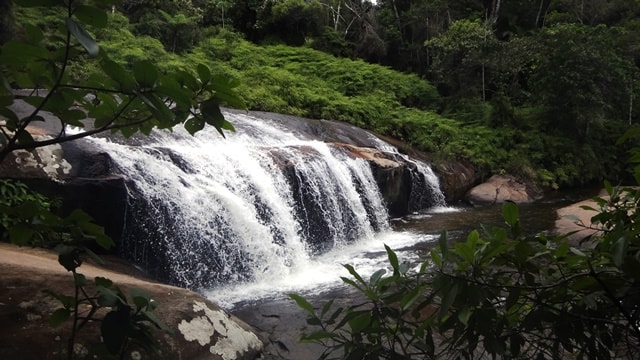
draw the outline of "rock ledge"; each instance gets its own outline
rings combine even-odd
[[[141,349],[133,349],[124,357],[128,359],[256,359],[262,351],[264,345],[248,325],[226,313],[216,305],[196,293],[180,288],[161,284],[132,276],[136,270],[114,260],[107,261],[108,270],[85,263],[77,270],[89,279],[98,276],[109,278],[126,292],[132,288],[144,289],[159,305],[155,312],[157,317],[171,329],[172,333],[156,332],[156,338],[160,343],[161,354],[145,354]],[[68,295],[73,294],[73,278],[58,262],[55,253],[39,249],[21,248],[0,242],[0,332],[0,359],[56,359],[65,358],[66,340],[69,335],[71,325],[68,321],[56,329],[48,324],[50,315],[61,305],[41,291],[45,289]],[[100,342],[99,323],[93,322],[86,325],[77,338],[75,359],[112,358],[106,354],[105,348]],[[115,272],[111,268],[117,268],[123,272]]]

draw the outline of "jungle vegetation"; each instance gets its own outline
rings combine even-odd
[[[213,74],[239,83],[238,91],[250,109],[345,121],[401,140],[440,159],[467,159],[485,175],[510,173],[553,188],[582,185],[607,178],[615,182],[630,179],[623,163],[625,149],[612,146],[617,138],[638,120],[637,98],[640,51],[640,2],[632,1],[517,0],[513,1],[382,0],[375,3],[355,0],[267,0],[114,0],[106,27],[87,28],[110,54],[111,59],[127,68],[142,60],[152,60],[162,71],[191,70],[199,63],[211,67]],[[34,25],[45,32],[52,29],[52,9],[14,7],[4,1],[0,41],[28,35],[24,24]],[[91,73],[91,62],[76,61],[69,72],[79,80]]]
[[[83,126],[76,102],[89,110],[100,131],[115,131],[125,135],[181,125],[194,133],[209,123],[220,131],[233,129],[218,108],[223,105],[346,121],[402,140],[442,159],[467,159],[487,174],[507,172],[538,181],[550,187],[572,186],[605,178],[618,181],[627,176],[640,183],[636,98],[637,86],[639,1],[526,1],[394,1],[369,2],[144,0],[17,0],[0,4],[2,139],[0,154],[49,144],[31,137],[27,128],[45,110],[60,116],[64,124]],[[578,358],[633,358],[640,342],[638,292],[640,261],[638,209],[640,193],[637,187],[616,187],[605,181],[608,197],[595,199],[594,228],[600,232],[576,242],[565,235],[550,237],[545,234],[525,235],[514,204],[503,205],[504,226],[472,231],[465,241],[449,244],[446,232],[418,269],[398,259],[392,248],[386,248],[391,270],[382,269],[365,279],[352,266],[343,281],[361,294],[365,302],[336,309],[331,300],[318,309],[296,294],[291,295],[315,328],[301,339],[326,346],[321,358],[561,358],[570,354]],[[146,296],[132,294],[135,310],[109,280],[96,278],[96,287],[106,296],[81,298],[87,280],[76,271],[85,239],[111,246],[100,228],[79,212],[62,219],[50,214],[50,203],[17,184],[2,182],[4,201],[1,205],[3,236],[17,244],[52,239],[62,246],[58,261],[73,274],[75,296],[51,293],[63,305],[52,317],[52,325],[73,319],[69,350],[79,327],[78,304],[86,301],[93,309],[106,306],[125,316],[106,314],[102,327],[109,352],[120,354],[133,338],[153,345],[149,327],[160,327],[151,313],[155,307]],[[37,109],[28,117],[20,119],[8,108],[14,97],[11,88],[48,88],[48,94],[24,97]],[[118,332],[123,319],[130,327],[125,336]],[[76,139],[62,132],[55,141]],[[12,207],[14,199],[26,206]],[[59,18],[67,19],[61,30]]]

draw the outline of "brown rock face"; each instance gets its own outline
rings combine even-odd
[[[394,217],[398,217],[406,215],[410,212],[411,179],[411,174],[408,168],[407,162],[393,154],[385,153],[373,148],[358,147],[346,144],[336,143],[332,145],[354,158],[361,158],[367,160],[370,165],[375,179],[384,200],[387,206],[390,216]]]
[[[456,162],[443,162],[436,165],[436,168],[440,178],[440,185],[442,190],[446,197],[447,202],[451,202],[458,201],[464,198],[466,194],[472,187],[478,183],[479,177],[474,167],[469,163],[465,161],[458,161]]]
[[[542,194],[539,190],[532,185],[525,184],[519,181],[513,176],[494,175],[486,182],[471,189],[467,195],[468,201],[475,205],[486,205],[500,203],[507,201],[511,201],[517,203],[529,203],[541,198]]]
[[[56,329],[48,324],[50,316],[61,305],[41,291],[45,289],[67,295],[73,295],[73,278],[56,260],[55,254],[42,250],[20,248],[0,243],[0,353],[0,359],[66,359],[66,341],[70,334],[71,322],[67,321]],[[154,314],[173,331],[169,332],[156,331],[155,337],[160,343],[160,354],[148,354],[138,348],[130,348],[124,358],[154,359],[255,359],[262,350],[263,344],[247,325],[227,314],[214,304],[196,293],[183,289],[140,279],[123,273],[84,264],[77,270],[89,279],[98,276],[109,278],[126,292],[132,288],[143,289],[159,304]],[[74,359],[99,359],[110,358],[99,336],[100,322],[89,322],[77,336]],[[118,263],[108,262],[110,268],[116,267],[130,274],[137,270]]]

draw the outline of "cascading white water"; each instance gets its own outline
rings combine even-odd
[[[223,138],[212,129],[205,129],[194,137],[179,129],[172,133],[158,131],[142,145],[128,145],[98,138],[92,140],[110,155],[119,171],[129,179],[131,202],[128,226],[122,246],[126,256],[173,283],[192,288],[203,289],[236,282],[269,283],[299,271],[331,249],[344,248],[354,242],[364,243],[389,230],[387,210],[369,165],[365,160],[350,157],[320,141],[312,140],[268,122],[247,115],[226,113],[225,115],[238,131]],[[421,171],[432,176],[438,193],[436,177],[427,166],[420,165]]]

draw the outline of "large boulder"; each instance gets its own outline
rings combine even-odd
[[[542,193],[535,185],[522,182],[510,175],[493,175],[489,180],[484,183],[474,187],[467,193],[467,200],[474,205],[487,205],[503,203],[507,201],[518,203],[529,203],[542,198]]]
[[[557,216],[554,226],[550,233],[557,236],[562,235],[567,235],[570,242],[575,245],[580,244],[584,239],[594,235],[599,235],[602,233],[597,230],[600,224],[596,224],[592,223],[592,218],[599,213],[592,210],[587,210],[590,208],[595,209],[599,209],[598,204],[592,198],[565,206],[556,210]],[[601,190],[597,196],[605,200],[609,200],[609,196],[605,190]]]
[[[446,202],[453,202],[462,200],[472,187],[478,184],[480,179],[479,174],[473,166],[467,161],[459,160],[461,161],[446,161],[435,163],[435,168],[439,176],[441,188],[446,197]]]
[[[126,292],[134,287],[145,291],[159,304],[154,313],[172,332],[156,331],[155,337],[160,343],[160,354],[148,354],[138,348],[133,348],[125,354],[125,359],[256,359],[262,351],[263,343],[248,325],[229,315],[212,303],[198,294],[184,289],[157,283],[141,278],[137,270],[116,260],[110,260],[105,268],[84,264],[77,270],[89,279],[99,276],[109,278]],[[49,325],[50,316],[61,304],[44,293],[44,288],[60,294],[73,295],[73,276],[57,263],[56,254],[40,249],[20,248],[6,244],[0,244],[0,342],[0,359],[57,359],[66,358],[66,339],[70,336],[71,322],[67,321],[58,328]],[[97,359],[110,358],[100,340],[100,322],[89,322],[77,335],[74,359]]]

